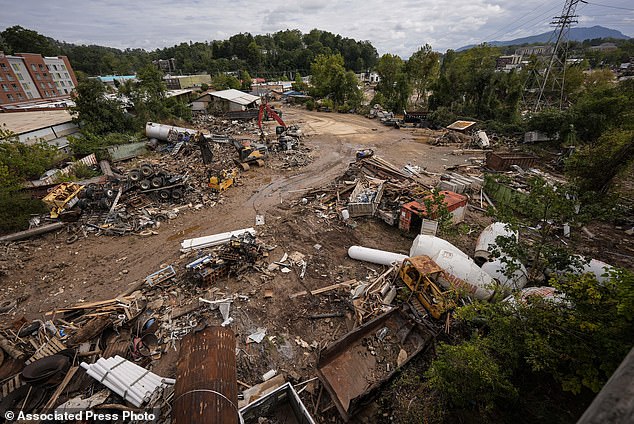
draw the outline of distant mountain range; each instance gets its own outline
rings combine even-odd
[[[623,39],[628,39],[630,38],[619,31],[601,26],[595,26],[591,27],[579,27],[571,28],[568,36],[569,40],[578,41],[582,41],[590,39],[606,38]],[[552,30],[541,34],[532,36],[505,41],[487,41],[487,44],[494,46],[505,46],[540,43],[547,43],[552,35]],[[477,46],[473,44],[459,48],[457,51],[462,51]]]

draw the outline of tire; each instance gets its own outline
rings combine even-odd
[[[152,166],[148,164],[145,164],[141,166],[140,171],[144,178],[145,177],[149,177],[154,174],[154,170]]]
[[[110,198],[114,198],[117,194],[117,193],[118,192],[111,188],[109,188],[105,190],[105,193],[106,197]]]
[[[134,169],[130,171],[128,175],[128,179],[133,182],[137,182],[141,180],[142,176],[142,175],[141,171],[137,169]]]
[[[153,177],[151,181],[151,186],[154,188],[158,188],[162,186],[163,184],[163,179],[160,177]]]
[[[183,194],[182,190],[178,189],[173,189],[171,193],[171,196],[173,200],[177,200],[178,201],[182,199],[183,195]]]
[[[152,186],[152,184],[150,180],[145,179],[140,182],[140,188],[143,190],[147,190],[151,188]]]
[[[160,190],[158,193],[158,195],[160,199],[165,201],[169,200],[171,196],[169,191],[167,190]]]

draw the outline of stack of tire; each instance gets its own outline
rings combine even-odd
[[[150,164],[143,164],[138,168],[132,169],[128,174],[128,179],[129,183],[138,187],[141,192],[156,192],[156,194],[161,201],[173,201],[178,202],[182,200],[183,196],[182,184],[178,183],[183,179],[179,176],[171,176],[163,171],[154,167]]]

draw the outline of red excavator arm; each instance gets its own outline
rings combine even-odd
[[[262,129],[262,124],[265,110],[269,118],[270,116],[278,122],[280,126],[286,127],[286,125],[279,115],[270,107],[268,103],[262,103],[259,108],[258,121],[258,126],[261,131]]]

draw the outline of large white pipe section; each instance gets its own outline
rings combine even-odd
[[[416,237],[410,249],[410,257],[420,256],[423,255],[432,258],[443,250],[452,252],[456,255],[471,259],[469,258],[470,257],[452,244],[445,240],[434,236],[421,234]]]
[[[442,275],[439,279],[439,283],[448,289],[465,289],[471,295],[480,300],[487,300],[492,297],[495,286],[494,280],[485,272],[480,268],[469,258],[451,251],[441,250],[431,259],[441,268],[444,269],[445,273],[449,277],[449,281],[445,281]]]
[[[496,260],[486,262],[482,265],[481,269],[499,282],[503,287],[512,291],[522,289],[528,282],[527,271],[523,264],[519,264],[519,268],[510,277],[506,276],[504,272],[508,265],[499,258],[494,259]]]
[[[476,260],[480,259],[484,261],[488,260],[492,251],[497,245],[496,240],[498,236],[509,237],[514,237],[517,242],[519,235],[516,231],[513,231],[508,228],[508,224],[500,222],[496,222],[491,224],[484,229],[477,240],[474,257]]]
[[[155,138],[158,140],[167,141],[170,130],[174,130],[179,133],[188,133],[194,135],[199,131],[194,129],[174,126],[155,123],[151,122],[147,122],[145,128],[146,136],[149,138]]]
[[[360,246],[351,246],[348,250],[348,255],[352,258],[358,260],[376,264],[389,266],[395,263],[401,263],[408,256],[404,255]]]
[[[216,234],[215,235],[205,236],[193,239],[188,239],[181,242],[181,249],[183,252],[187,252],[191,250],[206,248],[228,243],[232,237],[238,237],[248,232],[255,236],[256,233],[254,228],[247,228],[239,230]]]

